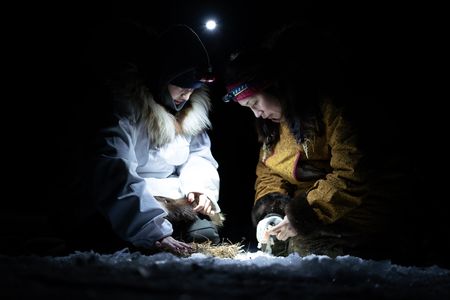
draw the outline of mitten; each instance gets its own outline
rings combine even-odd
[[[259,221],[266,217],[266,215],[271,214],[277,214],[284,218],[285,212],[285,208],[287,204],[292,200],[290,196],[279,193],[271,193],[262,197],[256,201],[254,206],[252,210],[252,221],[254,226],[256,227]]]

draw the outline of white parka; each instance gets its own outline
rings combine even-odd
[[[122,238],[139,247],[152,247],[157,240],[172,234],[173,230],[169,221],[164,218],[167,214],[153,196],[163,196],[176,199],[186,196],[190,192],[204,193],[212,200],[216,213],[221,211],[217,203],[219,195],[219,187],[218,164],[212,155],[210,148],[210,140],[206,131],[210,126],[208,115],[211,103],[205,89],[196,90],[177,118],[155,101],[145,88],[139,87],[126,97],[127,101],[119,101],[120,112],[127,111],[127,114],[120,113],[116,115],[116,124],[102,131],[102,143],[98,153],[94,171],[94,180],[92,190],[97,208],[110,222],[116,233]]]

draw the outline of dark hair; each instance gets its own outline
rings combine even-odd
[[[296,140],[301,143],[307,139],[322,135],[324,130],[321,112],[321,101],[326,97],[334,99],[340,95],[340,89],[344,86],[342,82],[343,77],[341,73],[341,52],[337,47],[334,33],[326,30],[318,30],[307,25],[299,25],[293,24],[275,32],[262,45],[245,49],[233,57],[227,65],[225,76],[226,83],[244,82],[256,78],[261,81],[269,80],[272,84],[263,91],[276,97],[280,102],[282,109],[283,116]],[[279,125],[269,120],[257,119],[257,129],[261,140],[270,146],[276,143],[279,138]]]
[[[263,81],[272,79],[272,72],[270,64],[271,60],[271,54],[270,49],[265,47],[256,46],[251,48],[248,48],[236,54],[232,54],[225,70],[225,80],[226,84],[231,84],[239,82]]]

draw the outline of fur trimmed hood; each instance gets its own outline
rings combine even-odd
[[[139,80],[131,79],[123,86],[116,87],[115,91],[116,95],[115,99],[119,114],[127,116],[133,122],[138,123],[142,122],[147,129],[148,134],[151,144],[157,147],[160,147],[171,142],[177,135],[194,136],[212,127],[209,118],[209,112],[211,108],[211,102],[209,96],[207,87],[202,87],[194,91],[182,110],[174,114],[170,113],[164,106],[156,102],[152,94],[146,86]]]
[[[202,88],[195,91],[190,98],[181,111],[174,115],[167,111],[165,107],[155,101],[151,94],[144,95],[144,113],[141,115],[146,125],[151,143],[157,146],[161,146],[170,142],[174,139],[177,134],[188,136],[194,136],[207,129],[211,128],[211,124],[208,116],[211,107],[211,103],[206,88]]]

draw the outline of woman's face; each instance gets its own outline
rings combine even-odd
[[[257,94],[239,101],[237,102],[242,106],[249,107],[254,113],[256,118],[260,117],[264,119],[268,119],[272,121],[277,123],[281,122],[282,118],[282,112],[280,104],[276,98],[264,93],[257,93]]]
[[[189,98],[194,91],[194,89],[192,88],[184,88],[176,86],[177,85],[168,84],[168,90],[172,98],[176,105],[178,105],[183,102],[189,100]]]

